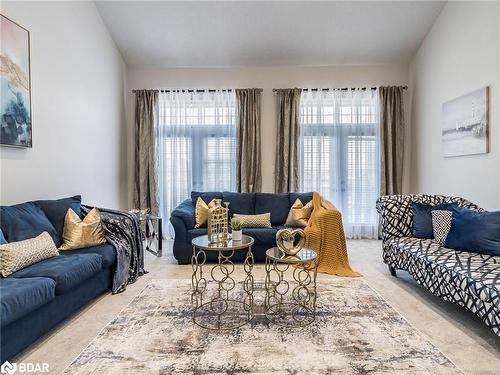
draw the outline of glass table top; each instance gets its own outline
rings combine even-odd
[[[295,255],[288,255],[278,248],[274,247],[266,250],[266,256],[271,259],[281,263],[300,264],[307,263],[316,260],[318,254],[312,250],[307,248],[303,248]]]
[[[210,251],[233,250],[247,249],[249,247],[254,244],[254,240],[252,237],[242,234],[242,240],[237,241],[230,239],[228,241],[216,243],[209,243],[207,235],[197,237],[192,240],[192,245],[196,247],[201,249]]]

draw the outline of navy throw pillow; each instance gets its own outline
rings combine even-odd
[[[298,199],[303,203],[301,204],[305,205],[311,201],[313,197],[313,193],[311,192],[302,193],[294,192],[290,192],[289,195],[290,205],[289,209],[295,203],[296,199]]]
[[[47,231],[56,242],[57,237],[55,228],[41,209],[32,202],[23,203],[11,206],[0,206],[0,227],[8,243],[33,238],[45,231]]]
[[[37,206],[40,207],[54,227],[56,231],[56,236],[55,243],[57,247],[61,246],[63,242],[63,233],[65,217],[67,212],[70,207],[80,218],[81,214],[81,195],[55,200],[40,200],[32,202]]]
[[[243,214],[255,214],[255,193],[248,193],[228,192],[224,191],[223,194],[223,202],[229,202],[229,216],[232,217],[234,213]]]
[[[429,239],[434,239],[432,220],[432,210],[451,210],[456,207],[458,207],[458,203],[448,203],[435,205],[425,204],[414,202],[412,204],[413,218],[413,222],[412,235],[414,238]]]
[[[282,225],[285,223],[290,209],[289,200],[289,193],[255,193],[255,214],[271,213],[271,224],[275,226]]]
[[[490,212],[480,212],[463,208],[454,208],[452,211],[452,217],[451,228],[445,243],[445,247],[458,250],[462,250],[493,255],[500,256],[500,211]]]
[[[191,194],[191,199],[194,205],[196,206],[196,204],[198,197],[201,197],[203,201],[207,204],[209,204],[212,199],[221,199],[222,201],[222,193],[220,192],[202,192],[192,191]]]

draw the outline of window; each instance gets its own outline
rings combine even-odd
[[[379,148],[378,125],[378,91],[352,91],[304,92],[301,97],[300,113],[299,174],[300,191],[317,191],[330,201],[342,212],[346,235],[350,238],[377,238],[377,215],[375,209],[375,203],[379,193]]]
[[[159,106],[159,131],[160,145],[159,149],[160,161],[160,191],[163,217],[169,217],[172,210],[194,190],[203,191],[212,191],[235,190],[236,181],[236,101],[234,93],[226,91],[204,92],[188,92],[177,91],[160,93]]]

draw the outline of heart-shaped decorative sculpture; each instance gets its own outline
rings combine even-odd
[[[303,247],[305,243],[305,232],[301,229],[286,229],[286,228],[278,231],[276,235],[276,239],[277,247],[281,250],[288,255],[296,255]],[[299,235],[300,239],[296,245],[294,245],[296,235]],[[288,242],[288,246],[286,243],[284,242]]]

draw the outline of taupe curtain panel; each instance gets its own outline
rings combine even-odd
[[[298,188],[298,155],[300,98],[302,90],[297,87],[292,89],[282,89],[276,90],[278,101],[278,118],[277,147],[275,169],[275,192],[285,192],[296,191]]]
[[[158,214],[159,208],[158,181],[158,165],[156,140],[158,104],[158,90],[137,90],[135,93],[136,97],[135,114],[135,170],[134,193],[134,202],[135,208],[142,209],[150,209],[152,214]]]
[[[236,89],[237,113],[236,112],[237,122],[237,191],[242,192],[257,192],[261,191],[262,180],[261,177],[261,95],[262,89],[251,88],[249,89]]]
[[[404,149],[405,135],[404,106],[403,102],[404,88],[400,86],[379,87],[380,104],[381,150],[381,195],[385,195],[402,194]]]

